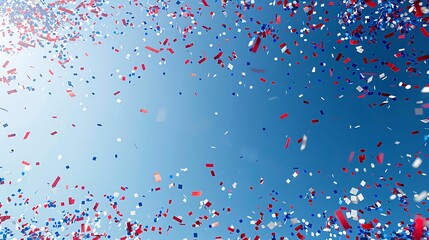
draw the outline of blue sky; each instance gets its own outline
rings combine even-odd
[[[44,237],[69,239],[73,236],[92,239],[99,234],[103,238],[119,239],[123,237],[135,238],[139,225],[149,230],[138,235],[139,239],[214,239],[218,236],[225,238],[297,239],[298,232],[308,238],[339,238],[368,236],[413,238],[414,231],[403,233],[404,227],[414,229],[413,220],[417,214],[427,217],[425,201],[416,202],[413,196],[427,190],[426,169],[426,127],[420,120],[426,118],[425,104],[428,97],[420,91],[427,82],[427,63],[416,58],[427,54],[426,38],[420,28],[427,29],[424,17],[411,17],[409,24],[416,26],[414,30],[394,30],[379,24],[376,32],[370,33],[371,22],[359,21],[348,26],[339,25],[337,15],[347,8],[342,2],[312,4],[316,12],[310,19],[304,10],[310,5],[301,1],[292,18],[291,11],[264,1],[258,1],[249,9],[245,9],[236,1],[223,6],[220,1],[207,1],[208,7],[202,2],[137,1],[137,6],[127,1],[115,2],[97,1],[76,10],[77,3],[39,3],[46,13],[40,20],[30,14],[23,24],[10,23],[10,33],[1,44],[3,61],[10,61],[0,72],[12,80],[2,85],[0,117],[2,140],[0,164],[3,179],[0,214],[11,218],[1,222],[0,231],[5,238]],[[20,9],[35,13],[36,6],[22,1],[4,1],[1,18],[6,21]],[[346,232],[334,214],[340,207],[345,215],[361,210],[356,219],[346,218],[352,228]],[[354,46],[347,37],[360,23],[367,32],[350,38],[360,42]],[[381,1],[376,9],[366,7],[362,14],[377,18],[375,10],[386,11]],[[51,29],[27,30],[38,21],[51,24]],[[60,39],[50,43],[38,36],[55,32]],[[251,51],[250,41],[255,42],[258,36],[263,37],[256,53]],[[362,193],[363,201],[347,204],[345,200]],[[418,156],[424,163],[417,170],[411,165]],[[376,227],[364,232],[361,223],[371,223]],[[224,68],[213,59],[221,51]],[[281,43],[286,43],[291,54],[281,53]],[[146,15],[155,5],[160,7],[158,14]],[[394,63],[401,70],[394,72],[385,62]],[[254,224],[263,212],[263,219],[257,231]],[[308,139],[305,148],[297,141],[304,136]],[[400,81],[412,85],[411,90],[399,85]],[[20,47],[20,40],[36,47]],[[154,175],[157,171],[163,180],[155,182]],[[85,222],[92,230],[81,233]],[[381,152],[385,156],[381,164],[376,160]],[[193,191],[202,191],[201,197],[191,196]],[[182,218],[182,225],[174,220],[174,216]],[[396,17],[398,26],[406,20]],[[407,6],[406,2],[394,2],[399,6]],[[201,227],[191,226],[199,219]],[[349,192],[354,188],[359,190],[356,195]],[[324,27],[311,29],[321,22]],[[382,207],[373,209],[378,200]],[[408,66],[417,70],[413,73],[407,70]],[[155,54],[148,46],[161,51]],[[71,15],[63,9],[74,9]],[[9,6],[14,14],[6,14]],[[363,46],[360,54],[355,46]],[[26,132],[30,132],[28,139],[23,139]],[[16,67],[16,73],[6,73]],[[355,156],[348,162],[351,151]],[[367,158],[360,163],[358,156]],[[233,234],[227,229],[234,225]],[[23,167],[27,161],[32,168]],[[394,37],[385,36],[394,31]]]

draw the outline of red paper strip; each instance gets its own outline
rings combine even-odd
[[[356,45],[359,44],[359,41],[357,40],[351,40],[348,42],[352,45]]]
[[[197,62],[200,64],[201,64],[208,59],[205,58],[207,57],[204,57]]]
[[[417,2],[416,0],[413,4],[416,11],[415,16],[418,18],[423,16],[425,14],[422,11],[422,7],[421,9],[420,3],[421,1],[419,0]]]
[[[256,53],[259,47],[261,40],[262,39],[258,36],[255,43],[254,44],[252,50],[252,52]]]
[[[223,52],[219,52],[214,58],[214,60],[216,60],[222,56],[223,54]]]
[[[7,91],[8,96],[9,95],[15,93],[17,93],[17,91],[18,90],[15,89]]]
[[[416,240],[420,240],[423,236],[424,219],[419,215],[417,215],[415,219],[415,223],[413,235],[413,239]]]
[[[285,147],[286,148],[288,148],[291,140],[291,138],[289,137],[286,142]]]
[[[22,41],[20,41],[17,43],[21,46],[25,47],[25,48],[29,47],[33,47],[33,48],[36,46]]]
[[[353,151],[352,151],[349,156],[348,161],[349,162],[351,162],[354,156],[355,152]]]
[[[276,24],[280,24],[281,22],[281,16],[280,15],[276,15]]]
[[[350,229],[348,228],[352,228],[351,227],[345,217],[341,209],[338,209],[335,213],[336,216],[339,221],[345,230]]]
[[[29,137],[30,133],[31,132],[26,132],[23,138],[25,140]]]
[[[200,191],[193,191],[191,194],[191,196],[197,197],[202,196],[202,192]]]
[[[7,59],[4,64],[1,66],[4,68],[6,68],[9,63],[9,62]]]
[[[381,164],[382,164],[382,163],[384,159],[384,153],[380,153],[376,158],[378,163]]]
[[[336,58],[336,61],[339,61],[343,55],[340,53],[339,53]]]
[[[179,218],[175,216],[173,216],[173,219],[178,222],[181,223],[182,223],[182,219]]]
[[[423,61],[429,59],[429,53],[428,55],[424,55],[424,56],[417,57],[417,61]]]
[[[12,217],[8,216],[0,216],[0,223],[4,222],[5,221],[10,219]]]
[[[374,228],[374,227],[372,223],[372,222],[368,223],[362,224],[361,225],[364,230],[368,230]]]
[[[393,64],[394,63],[386,62],[386,65],[390,67],[392,70],[392,71],[397,72],[400,70],[400,69]]]
[[[386,38],[386,39],[391,37],[394,36],[395,32],[391,32],[391,33],[385,35],[384,38]]]
[[[369,7],[374,8],[378,5],[376,3],[369,0],[365,0],[365,2]]]
[[[73,14],[73,11],[62,7],[60,7],[62,6],[58,7],[58,10],[62,11],[69,14]]]
[[[145,47],[145,48],[150,51],[155,52],[153,53],[158,53],[161,51],[159,50],[158,50],[152,47],[148,46]]]
[[[425,37],[429,37],[429,32],[423,27],[421,27],[420,30]]]
[[[285,113],[281,115],[280,118],[281,119],[286,119],[284,118],[288,117],[288,113]]]
[[[57,177],[53,183],[52,184],[52,188],[55,188],[60,180],[61,178],[62,177],[58,176]]]

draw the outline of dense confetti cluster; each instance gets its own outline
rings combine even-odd
[[[108,1],[104,0],[0,0],[1,91],[0,118],[2,146],[0,156],[0,239],[303,239],[308,238],[339,239],[420,239],[429,237],[428,192],[426,168],[429,117],[425,117],[429,103],[428,61],[429,57],[429,1],[348,0],[344,1],[252,0],[201,0],[197,1],[143,0]]]

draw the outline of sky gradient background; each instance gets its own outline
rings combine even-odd
[[[315,12],[309,20],[304,1],[292,12],[276,2],[257,1],[246,8],[237,1],[226,3],[206,0],[209,7],[198,1],[84,2],[85,7],[75,9],[81,2],[43,2],[35,5],[20,1],[3,1],[2,18],[9,23],[3,26],[2,61],[10,61],[0,72],[10,80],[1,85],[0,106],[1,137],[0,167],[4,182],[1,186],[1,216],[11,216],[1,221],[0,231],[6,239],[30,237],[67,239],[136,237],[136,229],[148,229],[137,236],[141,239],[214,239],[217,235],[225,239],[256,238],[267,239],[285,237],[296,240],[298,232],[308,238],[345,238],[365,235],[358,221],[347,218],[353,228],[346,231],[335,217],[335,211],[343,207],[344,215],[352,210],[363,210],[358,216],[364,223],[372,222],[375,227],[366,232],[368,238],[413,238],[412,232],[404,233],[406,228],[414,229],[413,220],[417,214],[427,217],[426,201],[414,202],[414,195],[428,189],[426,172],[427,130],[420,120],[426,118],[427,95],[421,92],[428,79],[426,62],[415,59],[428,53],[427,39],[419,28],[426,27],[424,17],[410,16],[409,24],[416,26],[414,30],[383,29],[382,23],[372,34],[368,30],[372,25],[363,21],[345,26],[338,23],[338,14],[351,8],[349,4],[338,2],[313,2]],[[346,204],[344,199],[354,187],[365,197],[359,204]],[[364,7],[363,14],[375,18],[388,8],[382,0],[376,8]],[[267,29],[271,30],[254,53],[248,43]],[[353,46],[347,37],[360,23],[367,32],[350,38],[360,42]],[[49,26],[33,33],[24,26],[36,25],[37,20]],[[47,42],[39,34],[55,33],[59,40]],[[213,58],[220,50],[225,67],[221,67]],[[424,162],[417,170],[411,166],[417,156]],[[28,17],[28,21],[12,21],[14,14]],[[304,150],[297,141],[305,135],[308,139]],[[41,17],[32,17],[39,7],[47,11]],[[292,54],[282,53],[280,45],[284,41]],[[401,70],[394,72],[385,62],[393,63]],[[202,191],[202,197],[191,196],[192,191]],[[59,10],[59,6],[73,10],[72,14]],[[400,81],[410,84],[412,89],[399,86]],[[375,159],[381,153],[385,155],[381,164]],[[264,214],[257,231],[254,224],[260,217]],[[154,175],[157,171],[163,180],[155,182]],[[147,46],[163,50],[158,53],[148,50]],[[36,45],[22,48],[20,41]],[[399,187],[406,196],[393,194]],[[406,8],[410,3],[394,2],[399,6]],[[355,89],[359,86],[369,89],[361,93]],[[147,13],[155,7],[159,7],[159,13]],[[371,208],[378,200],[382,204],[380,208]],[[85,222],[92,230],[82,232]],[[363,58],[379,60],[365,64]],[[355,46],[362,46],[364,53],[358,53]],[[365,161],[359,162],[358,155],[365,155]],[[181,216],[181,225],[172,216]],[[211,201],[211,206],[204,205],[203,200]],[[311,28],[320,23],[325,25],[321,28]],[[402,48],[403,56],[394,57]],[[71,97],[66,91],[71,89],[75,96]],[[416,68],[415,72],[406,71],[408,67]],[[192,226],[199,219],[202,226]],[[396,16],[397,24],[405,19]],[[26,132],[31,132],[27,139],[23,139]],[[336,62],[339,52],[344,56]],[[58,185],[52,184],[59,175]],[[366,7],[363,1],[355,5]],[[384,36],[394,31],[392,38]],[[6,73],[13,67],[17,72]],[[227,228],[234,225],[232,234]],[[206,55],[207,61],[198,63]],[[279,213],[277,220],[271,213]],[[282,20],[276,24],[276,15]],[[288,137],[291,143],[285,148]],[[277,224],[272,230],[267,226]]]

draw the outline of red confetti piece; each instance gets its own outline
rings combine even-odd
[[[4,68],[6,68],[9,63],[9,62],[7,59],[4,64],[1,66]]]
[[[365,0],[365,2],[369,7],[374,8],[378,5],[374,2],[369,0]]]
[[[343,61],[344,64],[348,64],[346,63],[350,62],[351,59],[349,57],[347,58]]]
[[[286,150],[289,146],[291,139],[290,137],[289,137],[286,142],[285,145]]]
[[[420,240],[423,236],[424,218],[423,218],[419,215],[417,215],[415,219],[415,224],[413,234],[413,239],[416,240]]]
[[[198,61],[198,64],[202,64],[203,62],[207,60],[207,59],[208,58],[204,57]]]
[[[356,45],[359,44],[359,41],[357,40],[351,40],[348,42],[352,45]]]
[[[20,41],[17,43],[21,46],[26,47],[24,48],[33,47],[34,49],[35,45],[34,43],[34,45],[24,42]]]
[[[214,60],[216,60],[220,58],[223,54],[223,52],[219,52],[214,58]]]
[[[62,177],[58,176],[57,177],[52,184],[52,188],[55,188],[60,180],[61,178]]]
[[[191,196],[198,197],[202,196],[202,191],[193,191],[191,194]]]
[[[421,27],[420,30],[425,37],[429,37],[429,32],[423,27]]]
[[[62,7],[60,7],[62,6],[58,7],[58,11],[59,10],[66,13],[71,14],[73,14],[73,11]]]
[[[385,35],[384,38],[386,38],[386,39],[391,37],[394,36],[395,32],[391,32],[391,33]]]
[[[30,133],[31,132],[26,132],[23,138],[25,140],[29,137]]]
[[[386,62],[386,65],[390,67],[392,70],[392,71],[397,72],[400,70],[400,69],[393,64],[394,63]]]
[[[420,0],[416,1],[413,4],[414,7],[416,11],[415,16],[418,18],[423,16],[424,14],[420,5],[421,0],[420,2]]]
[[[373,224],[372,223],[371,221],[370,223],[366,223],[362,224],[361,225],[363,229],[368,230],[374,228]]]
[[[381,164],[382,164],[382,163],[384,159],[384,153],[380,153],[379,156],[378,154],[376,158],[378,163]]]
[[[356,152],[352,151],[349,156],[348,161],[349,162],[351,162],[353,159],[355,153]]]
[[[286,119],[284,118],[288,117],[288,113],[285,113],[281,115],[280,118],[281,119]]]
[[[72,90],[69,89],[67,90],[66,91],[70,97],[74,97],[77,95],[75,94],[74,93]]]
[[[17,91],[18,90],[15,89],[7,91],[8,96],[9,95],[15,93],[17,93]]]
[[[336,61],[339,61],[343,55],[340,53],[339,53],[336,58]]]
[[[261,40],[262,39],[258,36],[255,43],[254,44],[252,48],[252,52],[256,53],[259,47]]]
[[[345,230],[350,229],[351,227],[345,217],[341,209],[338,209],[335,213],[336,216],[339,221]]]
[[[182,223],[182,219],[178,218],[180,217],[173,216],[173,219],[178,222],[181,223]]]
[[[417,61],[423,61],[429,59],[429,53],[428,55],[424,55],[424,56],[417,57]]]
[[[148,46],[145,47],[145,48],[150,51],[155,52],[153,53],[158,53],[161,51],[159,50],[158,50],[152,47]]]
[[[4,222],[5,221],[10,219],[12,217],[8,216],[0,216],[0,223]]]

